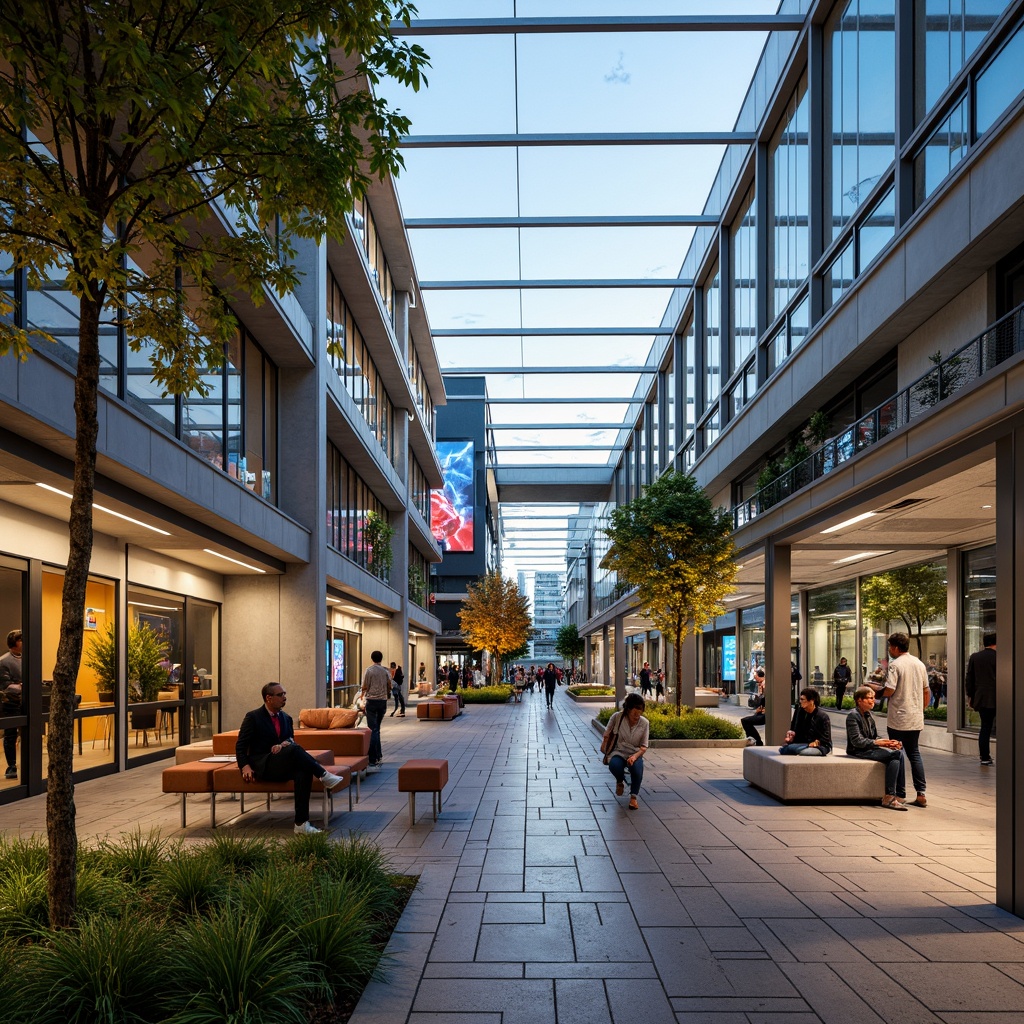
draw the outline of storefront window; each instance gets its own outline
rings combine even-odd
[[[737,690],[741,692],[754,690],[753,677],[755,669],[764,665],[765,657],[765,608],[763,604],[751,608],[743,609],[741,613],[741,625],[739,643],[740,673],[741,677],[738,681]]]
[[[963,553],[962,557],[963,599],[963,662],[964,666],[971,654],[982,649],[984,633],[996,631],[996,586],[997,574],[995,545]],[[978,729],[981,719],[967,704],[966,699],[961,699],[961,728]]]
[[[219,688],[220,642],[219,605],[191,599],[188,604],[188,623],[189,637],[192,648],[192,688],[190,715],[190,737],[192,741],[212,738],[213,734],[219,730]]]
[[[24,784],[24,744],[26,717],[26,706],[22,698],[23,684],[17,681],[22,675],[21,646],[16,645],[13,650],[9,649],[6,640],[10,632],[22,629],[23,612],[24,572],[12,562],[0,556],[0,726],[3,730],[4,773],[0,778],[0,793]]]
[[[807,663],[810,669],[810,685],[819,686],[823,697],[835,697],[833,673],[844,656],[852,673],[856,670],[856,582],[851,581],[808,592],[808,634]],[[852,700],[852,686],[847,686],[847,699]]]

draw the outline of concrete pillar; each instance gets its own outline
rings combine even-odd
[[[996,588],[998,654],[997,665],[997,697],[999,741],[996,765],[996,902],[1002,909],[1024,917],[1024,757],[1018,737],[1024,736],[1024,697],[1015,686],[1016,667],[1024,653],[1024,429],[1018,428],[996,444],[996,543],[999,559]]]
[[[614,631],[614,681],[616,700],[617,705],[620,705],[625,696],[625,682],[627,669],[624,630],[624,615],[616,615],[613,625]]]
[[[700,634],[693,636],[688,636],[681,646],[681,650],[677,652],[681,665],[680,703],[691,708],[695,707],[695,691],[699,674],[699,664]]]
[[[611,675],[610,660],[609,637],[609,629],[606,623],[602,628],[600,649],[601,665],[601,684],[605,686],[610,686],[615,685]]]
[[[768,746],[781,744],[792,718],[790,656],[791,630],[791,547],[768,540],[765,550],[765,620],[766,710],[765,741]]]

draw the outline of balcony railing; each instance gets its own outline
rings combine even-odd
[[[818,450],[732,509],[734,529],[738,529],[813,481],[826,475],[900,428],[918,419],[942,401],[952,396],[996,366],[1024,349],[1024,304],[1022,304],[938,364],[907,387],[835,436],[824,442]]]

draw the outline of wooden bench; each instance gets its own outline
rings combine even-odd
[[[417,718],[438,721],[449,721],[457,717],[459,710],[457,701],[447,700],[432,700],[420,701],[417,705]]]
[[[885,766],[880,762],[858,758],[836,752],[824,757],[780,755],[775,747],[747,746],[743,752],[743,776],[746,781],[784,802],[795,801],[868,800],[877,802],[885,793]]]
[[[398,768],[398,792],[409,792],[409,800],[410,828],[415,822],[415,797],[417,792],[428,792],[432,794],[433,817],[435,822],[441,809],[442,791],[448,780],[448,761],[444,759],[414,759],[406,762]]]

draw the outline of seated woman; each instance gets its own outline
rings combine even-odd
[[[815,688],[806,688],[799,693],[799,707],[795,711],[783,746],[779,748],[779,753],[784,755],[825,756],[832,751],[831,729],[829,716],[820,708],[820,694]]]
[[[621,796],[624,791],[624,774],[627,767],[630,772],[630,792],[629,809],[638,809],[638,797],[643,775],[643,756],[649,744],[649,721],[642,715],[646,703],[639,694],[631,693],[625,697],[622,711],[612,715],[604,734],[604,739],[612,742],[611,757],[607,766],[617,781],[616,796]],[[604,740],[601,748],[607,749]]]
[[[757,691],[749,696],[748,706],[753,708],[754,714],[741,718],[740,723],[747,737],[748,745],[763,746],[763,741],[756,727],[765,725],[766,700],[765,695],[765,669],[759,668],[754,671],[757,684]]]
[[[882,805],[889,809],[904,811],[908,809],[902,801],[906,798],[905,777],[905,766],[901,741],[878,738],[876,724],[871,712],[875,702],[875,693],[871,687],[863,685],[854,692],[855,710],[846,716],[847,742],[847,754],[854,757],[879,761],[885,764],[885,795],[882,799]]]

